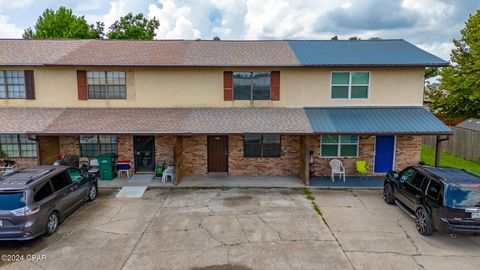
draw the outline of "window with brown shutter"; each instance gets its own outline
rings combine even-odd
[[[277,101],[280,100],[280,71],[272,71],[271,74],[271,100]]]
[[[26,98],[31,100],[35,99],[35,91],[34,78],[34,74],[33,70],[25,70],[24,73],[25,80]]]
[[[232,101],[233,97],[232,88],[233,90],[233,72],[229,71],[225,71],[224,74],[224,101]]]
[[[78,99],[81,100],[87,100],[88,98],[87,84],[87,80],[86,71],[82,70],[77,70],[77,79],[78,95]]]

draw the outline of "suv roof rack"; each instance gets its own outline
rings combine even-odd
[[[34,175],[23,178],[21,179],[28,180],[24,183],[26,184],[29,184],[34,181],[51,172],[55,170],[57,168],[51,168],[43,170],[42,171]],[[1,181],[5,180],[14,175],[25,171],[27,169],[23,168],[12,172],[8,173],[0,177],[0,181]]]

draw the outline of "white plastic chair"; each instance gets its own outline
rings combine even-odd
[[[98,175],[99,171],[99,164],[97,159],[91,159],[90,162],[90,169],[88,171],[89,175],[90,174]]]
[[[338,173],[340,178],[343,174],[343,182],[345,182],[345,169],[341,161],[337,159],[334,159],[330,161],[331,173],[331,178],[333,183],[334,181],[334,175]]]
[[[174,170],[174,166],[168,166],[163,173],[162,177],[162,181],[164,184],[167,180],[168,182],[168,178],[169,176],[173,184],[174,182],[175,177]]]

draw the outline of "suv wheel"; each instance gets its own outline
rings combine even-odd
[[[94,201],[96,199],[97,195],[97,190],[98,192],[96,184],[91,184],[88,193],[88,201]]]
[[[384,186],[383,194],[384,200],[387,204],[394,204],[395,200],[392,193],[393,193],[393,191],[391,185],[387,183]]]
[[[426,210],[422,208],[419,208],[416,213],[416,217],[415,221],[417,230],[421,235],[428,236],[432,235],[433,232],[431,220],[430,216]]]
[[[47,221],[46,230],[46,234],[49,235],[53,234],[58,228],[59,222],[59,216],[56,212],[52,212],[48,217]]]

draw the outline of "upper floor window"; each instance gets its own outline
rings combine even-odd
[[[0,99],[26,99],[25,74],[23,70],[6,70],[4,71],[0,71]]]
[[[117,139],[115,135],[87,135],[85,136],[80,136],[80,140],[81,156],[86,157],[93,158],[99,155],[109,153],[117,153]]]
[[[321,137],[321,157],[357,157],[358,151],[358,136],[352,135],[325,135]]]
[[[87,71],[88,97],[90,99],[126,99],[126,85],[125,72],[113,71]]]
[[[270,100],[271,92],[270,94],[271,86],[271,72],[233,72],[233,94],[234,100]]]
[[[37,148],[36,141],[30,139],[25,135],[12,134],[10,135],[0,135],[0,148],[3,157],[37,157]]]
[[[272,135],[268,135],[244,135],[244,157],[281,157],[281,139],[280,135],[270,134]]]
[[[368,99],[369,95],[369,89],[370,73],[362,71],[360,72],[332,72],[331,79],[331,99]]]

